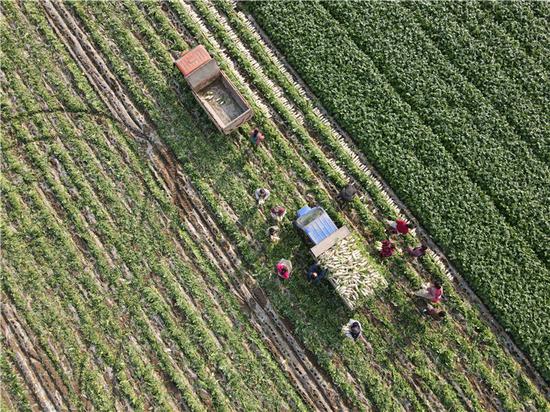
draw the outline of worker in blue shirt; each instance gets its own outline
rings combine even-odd
[[[311,266],[310,267],[307,272],[307,277],[308,281],[313,282],[311,283],[318,284],[327,274],[327,269],[323,269],[321,266],[316,263]]]

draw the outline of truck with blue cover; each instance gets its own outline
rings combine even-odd
[[[364,246],[361,237],[349,230],[347,226],[338,227],[323,208],[304,206],[297,213],[294,225],[302,231],[311,245],[310,252],[319,265],[328,270],[328,279],[349,309],[353,310],[363,301],[374,293],[377,289],[387,286],[387,280],[377,271],[378,263],[369,254]]]

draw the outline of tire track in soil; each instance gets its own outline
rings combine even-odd
[[[291,379],[301,388],[300,393],[304,400],[312,405],[326,410],[337,409],[341,410],[346,408],[336,399],[337,390],[328,382],[324,380],[322,373],[315,368],[301,347],[269,304],[268,314],[264,311],[258,310],[263,306],[256,303],[256,298],[247,287],[241,284],[241,291],[234,290],[241,297],[245,296],[245,301],[255,302],[251,308],[252,312],[259,320],[259,324],[263,326],[260,330],[265,339],[270,340],[265,331],[265,325],[269,325],[272,335],[271,339],[278,339],[274,346],[285,345],[288,349],[287,356],[291,359],[294,370],[286,370],[290,375]],[[44,0],[43,4],[48,14],[50,23],[67,46],[74,58],[81,67],[99,94],[108,106],[111,113],[125,125],[137,126],[141,130],[146,125],[143,117],[133,117],[123,108],[132,108],[133,115],[138,112],[127,99],[122,108],[113,98],[114,93],[110,92],[110,88],[102,82],[97,72],[88,74],[89,67],[81,62],[77,56],[81,56],[84,51],[91,54],[93,58],[88,58],[87,63],[93,66],[92,61],[101,61],[97,53],[89,43],[83,32],[79,33],[79,41],[86,46],[80,47],[71,35],[68,42],[61,33],[62,31],[57,25],[62,20],[68,18],[68,11],[64,13],[63,19],[53,10],[51,4]],[[228,262],[222,262],[223,251],[217,250],[215,263],[221,267],[227,267]],[[108,67],[102,62],[103,73],[108,73]],[[210,224],[214,222],[211,217],[206,218]],[[315,374],[313,380],[309,375],[308,371]],[[155,146],[161,146],[160,141],[155,141]],[[109,79],[115,83],[117,82],[114,76]],[[148,125],[147,130],[153,131],[152,126]],[[216,242],[209,242],[210,246],[214,246]],[[117,89],[122,90],[121,86],[117,84]],[[226,238],[224,244],[230,245]],[[185,176],[181,171],[177,175]],[[280,364],[282,359],[276,356]],[[65,25],[64,30],[68,30]]]

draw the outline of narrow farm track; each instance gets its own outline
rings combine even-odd
[[[286,369],[299,389],[301,396],[316,407],[326,410],[345,409],[344,404],[337,400],[337,390],[323,376],[323,372],[315,368],[314,364],[286,327],[262,292],[253,293],[241,284],[239,295],[248,305],[257,318],[255,325],[269,341],[274,342],[270,346],[280,360],[291,365]],[[101,58],[89,43],[85,41],[86,37],[82,31],[71,36],[67,25],[71,25],[73,30],[78,30],[75,21],[70,19],[69,11],[62,9],[60,4],[44,2],[44,6],[50,16],[52,25],[61,37],[68,36],[67,42],[76,60],[82,63],[86,73],[91,72],[90,81],[97,87],[96,91],[109,106],[112,114],[124,124],[129,124],[142,130],[145,126],[143,118],[129,101],[115,101],[114,93],[105,80],[98,84],[104,72],[112,83],[115,78],[108,71],[107,67]],[[163,158],[164,164],[154,164],[156,169],[163,171],[164,184],[168,187],[173,186],[172,195],[181,210],[190,211],[202,218],[203,223],[197,221],[187,222],[191,234],[197,236],[194,240],[198,243],[204,243],[204,238],[208,239],[207,243],[211,248],[208,255],[214,258],[220,269],[234,274],[241,264],[234,253],[221,251],[213,237],[212,230],[220,237],[220,233],[210,216],[205,217],[206,208],[197,209],[198,195],[188,192],[191,187],[189,182],[180,183],[184,178],[184,174],[174,166],[174,161],[164,147],[155,142],[159,150],[160,155],[157,159]],[[95,62],[103,69],[103,73],[95,71],[91,62]],[[170,165],[173,171],[166,176],[166,169],[170,170]],[[60,18],[58,11],[63,14],[63,19]],[[225,238],[222,243],[229,245]],[[146,130],[153,131],[150,125]],[[259,293],[261,302],[256,298]],[[76,44],[76,37],[81,45]],[[134,109],[129,114],[129,108]]]
[[[0,324],[25,390],[2,392],[2,402],[12,406],[31,393],[33,410],[150,410],[264,410],[277,406],[277,410],[543,410],[545,405],[501,342],[479,318],[476,296],[465,297],[459,278],[434,244],[423,262],[396,261],[379,264],[394,289],[355,313],[366,326],[364,346],[334,340],[343,318],[350,318],[332,291],[324,287],[315,292],[296,274],[290,287],[268,280],[269,248],[261,238],[270,213],[250,206],[252,189],[265,184],[291,211],[314,198],[339,220],[363,235],[371,254],[384,217],[412,216],[390,192],[348,138],[312,102],[312,96],[243,14],[230,2],[121,3],[89,5],[43,0],[34,4],[18,2],[6,6],[12,25],[14,12],[25,27],[38,27],[31,36],[9,43],[16,51],[2,76],[2,105],[13,117],[2,140],[9,170],[0,182],[8,197],[7,221],[17,222],[1,228],[13,243],[8,252],[13,265],[2,284],[8,289]],[[247,149],[247,127],[222,143],[230,164],[219,163],[219,175],[203,172],[200,163],[216,152],[210,146],[220,141],[202,113],[198,112],[171,63],[178,52],[199,43],[205,44],[255,108],[259,127],[269,131],[267,144],[254,152]],[[435,275],[445,281],[450,317],[444,325],[428,328],[415,311],[407,290]],[[332,206],[341,186],[353,181],[362,195],[346,209]],[[37,278],[36,290],[25,297],[26,284],[18,272]],[[46,249],[45,236],[24,245],[44,225],[54,249]],[[283,228],[295,255],[299,240],[286,222]],[[318,317],[308,306],[322,305],[337,313]],[[44,68],[23,69],[28,58],[44,61]],[[222,183],[229,174],[235,173],[235,189]],[[15,255],[17,250],[29,247],[30,259]],[[58,68],[49,61],[54,52],[62,56]],[[424,232],[419,228],[408,241],[413,245]],[[265,52],[274,69],[257,55]],[[51,292],[52,307],[41,313],[48,301]],[[53,50],[35,50],[48,43]],[[46,277],[36,269],[49,268]],[[300,269],[307,262],[297,258]]]

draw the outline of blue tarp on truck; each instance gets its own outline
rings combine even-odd
[[[339,229],[338,228],[326,212],[320,207],[309,208],[309,206],[305,206],[298,211],[297,214],[296,226],[302,230],[316,246]]]

